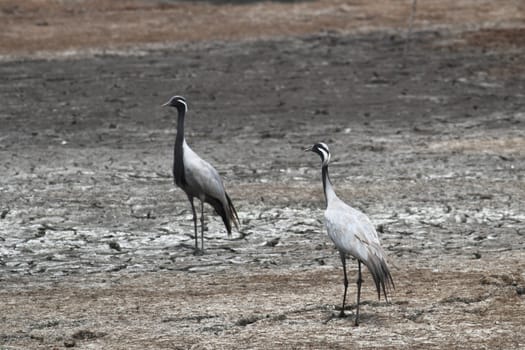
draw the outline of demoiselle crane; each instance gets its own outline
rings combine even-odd
[[[167,106],[176,108],[178,113],[177,131],[174,148],[174,152],[173,175],[175,184],[185,192],[190,202],[192,210],[193,216],[195,236],[195,250],[198,252],[197,216],[194,204],[194,197],[199,198],[201,205],[201,252],[204,252],[204,202],[210,204],[223,221],[229,236],[231,236],[232,222],[238,230],[238,216],[230,198],[226,192],[221,178],[215,168],[196,154],[188,145],[185,140],[184,133],[184,126],[185,116],[188,110],[187,103],[184,97],[180,96],[174,96],[162,106]]]
[[[322,180],[326,203],[326,209],[324,213],[325,225],[329,236],[334,243],[339,252],[343,267],[344,277],[344,294],[340,317],[345,317],[344,313],[348,283],[346,268],[346,259],[349,254],[358,260],[357,301],[355,321],[355,325],[359,325],[359,308],[362,279],[361,272],[361,264],[366,265],[374,280],[379,300],[382,290],[386,301],[388,301],[387,292],[395,286],[386,260],[385,253],[381,246],[376,230],[368,217],[360,211],[351,207],[338,198],[333,188],[328,172],[328,166],[331,156],[328,146],[324,143],[318,143],[305,150],[315,152],[321,157],[322,165]]]

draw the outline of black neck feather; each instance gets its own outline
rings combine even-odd
[[[327,186],[330,185],[331,185],[331,183],[328,172],[328,165],[323,165],[322,168],[322,176],[323,188],[325,196],[325,200],[327,200]]]
[[[173,172],[175,183],[180,186],[186,184],[185,174],[184,170],[183,153],[184,131],[184,124],[185,110],[182,108],[177,108],[178,112],[177,132],[175,141],[174,152],[174,157]]]

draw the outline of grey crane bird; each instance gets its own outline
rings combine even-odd
[[[230,198],[226,192],[221,178],[215,168],[196,154],[188,145],[185,140],[184,133],[184,126],[185,116],[188,110],[187,103],[184,97],[180,96],[174,96],[162,106],[168,106],[176,108],[178,113],[177,131],[174,148],[174,152],[173,175],[175,184],[183,190],[187,195],[191,205],[193,216],[195,236],[195,250],[198,252],[197,216],[194,204],[194,197],[198,198],[201,203],[201,252],[204,252],[204,202],[209,203],[214,209],[217,214],[221,217],[230,237],[233,223],[238,230],[238,216],[236,211]]]
[[[349,254],[358,260],[357,299],[355,325],[359,325],[359,306],[362,280],[361,271],[361,264],[366,265],[372,276],[380,299],[382,290],[386,301],[388,301],[387,293],[394,284],[386,259],[386,255],[380,244],[377,232],[368,217],[360,211],[351,207],[338,198],[334,190],[328,174],[328,166],[331,156],[328,146],[324,143],[318,143],[305,150],[315,152],[321,157],[322,165],[322,180],[327,208],[324,214],[325,224],[328,235],[334,243],[339,252],[343,267],[344,277],[344,294],[340,317],[345,317],[344,313],[348,283],[346,268],[346,259]]]

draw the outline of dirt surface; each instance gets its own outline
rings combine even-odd
[[[169,46],[177,42],[192,42],[198,40],[229,40],[270,38],[331,31],[342,33],[384,30],[405,30],[410,16],[412,0],[323,0],[315,1],[285,0],[275,1],[237,0],[184,1],[170,0],[121,0],[117,1],[99,0],[0,0],[0,55],[8,57],[14,56],[46,57],[60,55],[66,56],[98,52],[128,51],[137,47],[157,47]],[[414,22],[414,28],[454,30],[458,31],[483,28],[524,26],[525,18],[525,3],[520,0],[442,0],[438,1],[419,1]]]
[[[0,349],[252,349],[343,348],[515,349],[525,347],[525,213],[524,7],[521,1],[464,1],[420,2],[408,54],[404,56],[405,28],[411,1],[224,2],[126,1],[0,1],[1,51],[0,86]],[[301,150],[317,141],[326,141],[332,148],[331,176],[339,196],[367,213],[378,228],[397,285],[390,302],[377,301],[371,278],[365,273],[361,327],[353,327],[353,317],[336,318],[343,291],[341,262],[322,225],[323,199],[318,156]],[[206,255],[194,256],[191,210],[183,192],[173,186],[170,172],[175,131],[175,114],[159,106],[175,93],[186,96],[190,108],[186,124],[188,144],[219,170],[241,217],[242,228],[229,240],[219,219],[207,208]],[[357,263],[349,262],[350,280],[355,278]],[[355,286],[351,284],[349,299],[355,301]]]

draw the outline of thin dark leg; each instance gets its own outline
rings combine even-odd
[[[205,202],[201,201],[201,250],[204,251],[204,243],[203,239],[204,235],[204,203]]]
[[[339,316],[342,317],[346,316],[345,315],[344,311],[345,307],[346,298],[348,286],[348,282],[346,268],[346,257],[344,253],[340,252],[341,259],[343,267],[344,277],[344,290],[343,301],[341,311]]]
[[[360,298],[362,281],[361,266],[361,262],[362,261],[358,260],[358,278],[356,284],[357,282],[357,300],[356,313],[355,326],[358,326],[359,324],[359,312]]]
[[[194,227],[195,248],[195,250],[198,250],[198,241],[197,234],[198,236],[197,229],[197,218],[193,200],[193,197],[188,197],[189,201],[190,201],[193,215]]]

